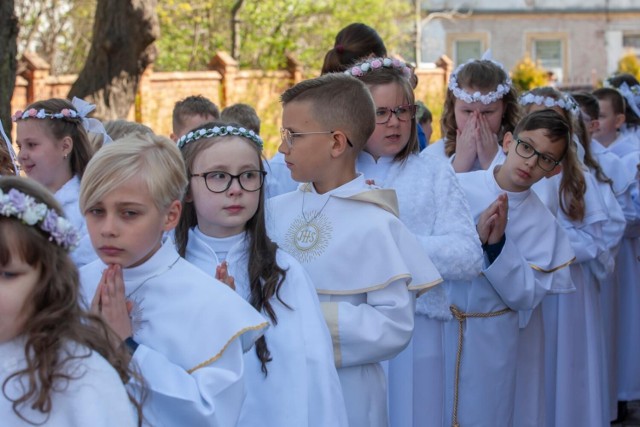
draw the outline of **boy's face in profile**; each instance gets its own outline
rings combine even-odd
[[[299,182],[316,182],[327,164],[325,160],[329,160],[332,143],[332,136],[331,129],[324,127],[314,119],[311,102],[307,101],[298,102],[293,101],[284,105],[283,109],[282,128],[292,134],[289,141],[284,136],[277,150],[284,155],[286,164],[290,170],[292,179]]]
[[[106,264],[117,264],[125,268],[138,266],[148,260],[161,246],[161,240],[164,232],[173,229],[176,225],[180,215],[181,206],[179,201],[175,201],[163,213],[157,208],[146,184],[139,176],[134,178],[115,188],[107,194],[93,206],[89,206],[84,213],[89,234],[93,246],[101,260]]]
[[[624,114],[616,114],[610,99],[598,99],[600,110],[598,120],[599,126],[593,134],[593,137],[598,141],[603,144],[609,145],[610,143],[614,142],[617,137],[617,131],[624,122],[625,119]]]
[[[561,142],[554,142],[548,137],[545,128],[527,131],[523,131],[518,135],[506,134],[503,141],[503,149],[507,158],[496,174],[496,180],[502,189],[511,192],[519,192],[527,190],[534,184],[544,177],[548,178],[561,172],[561,166],[554,163],[560,160],[564,154],[565,144]]]

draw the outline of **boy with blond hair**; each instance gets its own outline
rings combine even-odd
[[[132,379],[127,385],[136,394],[147,395],[142,412],[148,425],[235,426],[244,400],[243,355],[263,333],[267,323],[258,312],[227,286],[198,269],[180,256],[171,242],[162,238],[177,225],[182,209],[182,201],[188,184],[185,166],[178,148],[168,138],[142,134],[132,134],[105,146],[94,156],[87,167],[81,184],[80,207],[85,217],[92,244],[100,259],[83,267],[80,272],[85,301],[92,301],[92,310],[100,314],[119,337],[134,363],[139,367],[143,385]]]
[[[375,107],[369,91],[363,83],[350,76],[334,73],[299,83],[282,94],[283,113],[280,150],[294,180],[304,183],[296,191],[273,198],[269,205],[271,236],[278,244],[301,262],[313,280],[333,342],[335,360],[343,390],[350,426],[387,426],[386,381],[380,362],[392,358],[406,347],[413,332],[414,292],[425,291],[443,280],[416,239],[398,219],[397,200],[394,190],[379,189],[367,183],[363,175],[356,173],[356,159],[375,127]]]

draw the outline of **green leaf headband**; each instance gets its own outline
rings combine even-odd
[[[192,131],[184,135],[178,140],[177,145],[181,150],[185,145],[203,138],[209,138],[225,136],[240,136],[248,139],[254,142],[262,151],[263,145],[263,141],[259,135],[252,130],[248,130],[243,127],[237,127],[230,125],[222,125],[220,126],[215,126],[212,128],[205,128]]]

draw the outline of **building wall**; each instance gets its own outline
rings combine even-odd
[[[456,60],[454,42],[465,38],[482,41],[484,50],[490,48],[494,59],[504,64],[506,69],[510,70],[527,54],[532,55],[533,46],[532,41],[536,39],[558,39],[563,41],[563,70],[561,84],[570,86],[592,84],[610,75],[617,67],[617,62],[626,52],[623,43],[624,36],[630,34],[640,36],[640,9],[622,12],[606,13],[571,9],[554,13],[539,13],[535,11],[522,12],[512,9],[505,11],[495,10],[491,10],[473,9],[470,15],[458,17],[452,20],[446,19],[437,19],[426,20],[422,33],[423,48],[422,59],[427,62],[444,54]],[[511,2],[511,7],[515,8],[515,3],[520,3],[520,10],[524,10],[523,2]],[[567,1],[556,1],[560,6],[573,2]],[[584,1],[585,5],[598,2]],[[625,2],[618,2],[619,7]]]

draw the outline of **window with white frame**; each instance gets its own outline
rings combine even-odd
[[[454,40],[454,59],[457,66],[464,63],[471,59],[480,59],[483,53],[483,44],[482,40],[473,40],[470,39],[466,40]]]
[[[561,83],[563,79],[564,57],[564,48],[562,39],[533,39],[531,47],[531,58],[535,61],[544,69],[554,74],[557,81]]]

